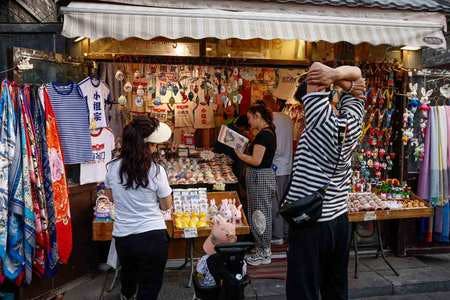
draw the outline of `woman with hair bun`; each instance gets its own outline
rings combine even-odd
[[[246,257],[247,263],[251,265],[271,264],[271,258],[272,216],[271,210],[272,206],[272,202],[276,197],[276,182],[275,173],[273,169],[273,160],[276,149],[276,136],[272,113],[264,104],[255,104],[248,109],[247,116],[250,128],[256,132],[255,137],[250,145],[249,154],[236,151],[236,156],[247,165],[246,183],[247,189],[247,194],[248,216],[256,245],[256,253]]]
[[[118,256],[121,267],[121,299],[157,299],[162,285],[163,276],[168,254],[168,237],[165,222],[160,209],[166,210],[172,207],[171,189],[164,168],[155,162],[154,158],[157,154],[157,144],[164,143],[170,139],[172,132],[168,125],[161,123],[156,118],[137,117],[124,128],[122,148],[119,157],[108,164],[105,184],[107,188],[111,189],[115,207],[115,219],[113,231]]]

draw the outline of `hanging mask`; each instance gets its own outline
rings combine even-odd
[[[242,86],[243,84],[243,79],[241,78],[239,78],[238,83],[239,86]]]
[[[118,98],[118,102],[120,105],[124,105],[123,106],[127,104],[127,98],[123,95],[122,95]]]
[[[137,80],[141,78],[142,76],[141,72],[138,70],[137,69],[134,73],[134,79]]]
[[[176,85],[172,85],[172,91],[175,96],[178,94],[179,90],[179,89]]]
[[[174,97],[172,96],[174,95],[172,95],[169,100],[169,104],[172,105],[176,104],[174,103],[176,102]]]
[[[189,100],[192,101],[194,98],[194,94],[191,90],[188,95]]]
[[[138,95],[135,99],[135,105],[138,107],[142,107],[144,105],[144,101],[143,97],[139,96]]]
[[[126,93],[128,93],[132,92],[132,90],[133,86],[132,86],[131,82],[127,81],[129,82],[126,82],[123,88]]]
[[[165,85],[161,85],[160,90],[160,94],[161,96],[165,96],[167,92],[167,87]]]
[[[139,97],[143,97],[145,93],[144,89],[142,85],[139,85],[137,89],[137,94]]]
[[[152,80],[152,73],[149,71],[147,71],[145,75],[146,80],[148,81]]]
[[[220,93],[225,93],[226,91],[226,89],[224,85],[221,85],[220,88]]]
[[[120,70],[118,70],[115,75],[115,79],[118,81],[120,81],[120,82],[124,80],[124,73]]]

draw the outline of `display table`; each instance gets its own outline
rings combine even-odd
[[[203,238],[208,237],[211,231],[211,227],[205,227],[194,230],[186,230],[175,228],[174,224],[172,220],[168,220],[166,223],[168,234],[173,239],[184,239],[186,243],[185,261],[182,265],[172,269],[181,269],[185,267],[189,264],[191,269],[187,284],[187,288],[192,286],[192,275],[194,272],[194,249],[196,240]],[[101,222],[93,221],[93,240],[98,241],[108,241],[112,239],[113,222]],[[217,205],[221,204],[222,199],[236,199],[236,205],[241,205],[237,191],[229,191],[227,192],[211,192],[207,193],[208,201],[215,200]],[[240,224],[236,224],[236,235],[245,235],[250,233],[250,228],[245,214],[243,210],[241,210],[242,219]]]
[[[357,212],[352,212],[348,214],[349,221],[352,225],[351,240],[351,244],[355,253],[355,261],[354,278],[358,278],[358,249],[357,236],[356,223],[361,222],[374,222],[376,234],[377,234],[377,258],[379,254],[395,275],[399,276],[399,274],[386,258],[383,247],[382,235],[380,223],[381,221],[390,220],[406,219],[427,217],[431,217],[433,214],[433,209],[430,207],[418,207],[416,208],[390,209],[386,210],[365,211]],[[413,195],[413,199],[417,199],[421,201],[417,196]]]

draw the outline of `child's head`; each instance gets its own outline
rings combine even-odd
[[[211,233],[204,243],[203,248],[206,253],[210,255],[215,253],[215,246],[221,244],[226,244],[235,242],[237,238],[236,239],[235,224],[233,223],[227,222],[224,218],[218,215],[214,219],[214,223],[212,228]]]

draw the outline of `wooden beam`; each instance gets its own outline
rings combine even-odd
[[[44,24],[40,23],[9,23],[7,24],[0,24],[0,33],[61,33],[62,29],[62,23],[48,23]]]

